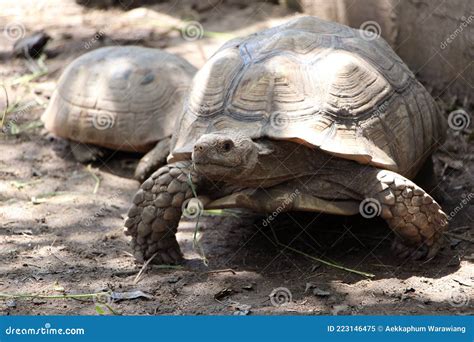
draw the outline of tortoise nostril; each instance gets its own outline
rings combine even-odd
[[[205,148],[201,145],[195,145],[194,149],[196,150],[194,151],[203,151],[204,149]]]

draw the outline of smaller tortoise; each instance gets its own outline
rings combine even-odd
[[[432,97],[383,39],[342,25],[305,16],[274,28],[228,42],[209,59],[196,75],[173,137],[167,166],[162,167],[143,183],[134,198],[125,223],[126,233],[132,236],[132,245],[137,260],[146,260],[155,255],[154,262],[179,262],[182,257],[175,235],[183,208],[187,210],[194,192],[189,183],[193,182],[201,204],[195,202],[195,209],[244,208],[263,213],[278,213],[284,211],[310,211],[346,215],[361,214],[369,217],[380,214],[395,234],[394,252],[402,257],[427,258],[434,256],[440,247],[442,234],[447,225],[447,217],[433,198],[412,180],[430,159],[430,155],[445,137],[446,124]]]
[[[85,54],[74,60],[61,75],[58,85],[42,118],[46,128],[56,135],[69,140],[74,157],[81,162],[95,160],[104,153],[102,147],[114,150],[147,153],[140,161],[135,171],[135,178],[142,180],[164,163],[169,152],[170,137],[177,117],[183,104],[184,97],[196,69],[182,58],[160,50],[135,46],[121,46],[100,48]]]

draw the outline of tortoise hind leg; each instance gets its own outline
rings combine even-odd
[[[125,223],[125,235],[132,235],[132,246],[135,257],[139,262],[143,262],[154,256],[153,263],[162,264],[173,264],[181,262],[183,257],[176,239],[176,234],[182,212],[182,207],[186,200],[192,197],[192,191],[188,181],[190,170],[190,162],[179,162],[162,167],[143,183],[133,199],[133,203],[128,213],[128,217]],[[193,176],[193,183],[197,181]]]
[[[442,191],[439,187],[439,183],[438,178],[435,173],[433,163],[432,156],[429,156],[423,165],[414,179],[415,183],[420,185],[423,189],[439,202],[443,201]]]
[[[73,141],[69,141],[69,145],[72,153],[74,157],[78,162],[82,163],[86,163],[90,162],[95,161],[104,157],[107,153],[106,149],[93,145]]]
[[[160,167],[166,164],[166,157],[168,156],[170,148],[170,138],[165,138],[157,143],[156,146],[142,157],[137,166],[134,174],[134,178],[142,183],[146,179],[155,171]]]
[[[364,172],[359,175],[360,179],[367,188],[360,192],[366,197],[359,207],[362,215],[364,211],[364,204],[371,203],[380,209],[380,216],[385,219],[398,238],[393,245],[395,252],[401,257],[411,256],[416,259],[433,257],[440,248],[442,241],[442,234],[448,225],[447,217],[437,202],[419,186],[397,173],[385,170],[372,169],[368,172]]]

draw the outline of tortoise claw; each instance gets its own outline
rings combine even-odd
[[[425,244],[423,244],[416,246],[407,244],[397,237],[392,243],[392,250],[398,258],[403,259],[421,260],[428,259],[432,258],[436,254],[438,250],[431,248]]]

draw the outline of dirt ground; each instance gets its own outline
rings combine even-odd
[[[474,314],[474,179],[474,148],[472,132],[450,130],[447,142],[434,157],[437,174],[440,180],[438,197],[446,213],[453,213],[444,247],[435,259],[424,262],[395,259],[390,251],[391,232],[382,220],[357,217],[345,218],[314,214],[281,214],[273,228],[264,227],[259,219],[233,216],[205,216],[202,221],[202,243],[209,265],[205,265],[192,246],[195,221],[181,221],[178,237],[187,260],[181,269],[166,269],[151,265],[136,280],[141,268],[130,254],[129,239],[123,233],[123,223],[130,201],[140,184],[130,178],[138,156],[118,152],[89,168],[73,160],[66,145],[53,139],[39,124],[39,118],[47,103],[62,69],[73,59],[91,49],[114,44],[133,44],[162,48],[182,56],[199,68],[225,40],[280,23],[297,14],[277,5],[256,2],[246,6],[234,4],[230,1],[197,2],[170,2],[129,10],[112,8],[107,11],[82,7],[71,0],[21,1],[3,0],[0,6],[0,28],[16,25],[27,34],[43,28],[53,39],[46,47],[45,74],[23,60],[9,57],[13,40],[5,34],[0,35],[0,78],[6,85],[10,105],[18,104],[6,119],[14,129],[0,138],[0,309],[1,315],[97,314],[96,305],[90,298],[54,299],[40,296],[84,294],[111,290],[118,294],[141,290],[148,297],[108,302],[115,313],[127,315],[186,314],[389,314]],[[199,21],[208,33],[198,40],[184,40],[176,28],[182,26],[186,18]],[[283,243],[309,255],[374,275],[370,278],[326,265],[275,244],[275,236]],[[9,298],[7,295],[36,294],[36,298]],[[0,89],[0,104],[6,105]],[[275,306],[277,300],[288,303]]]

